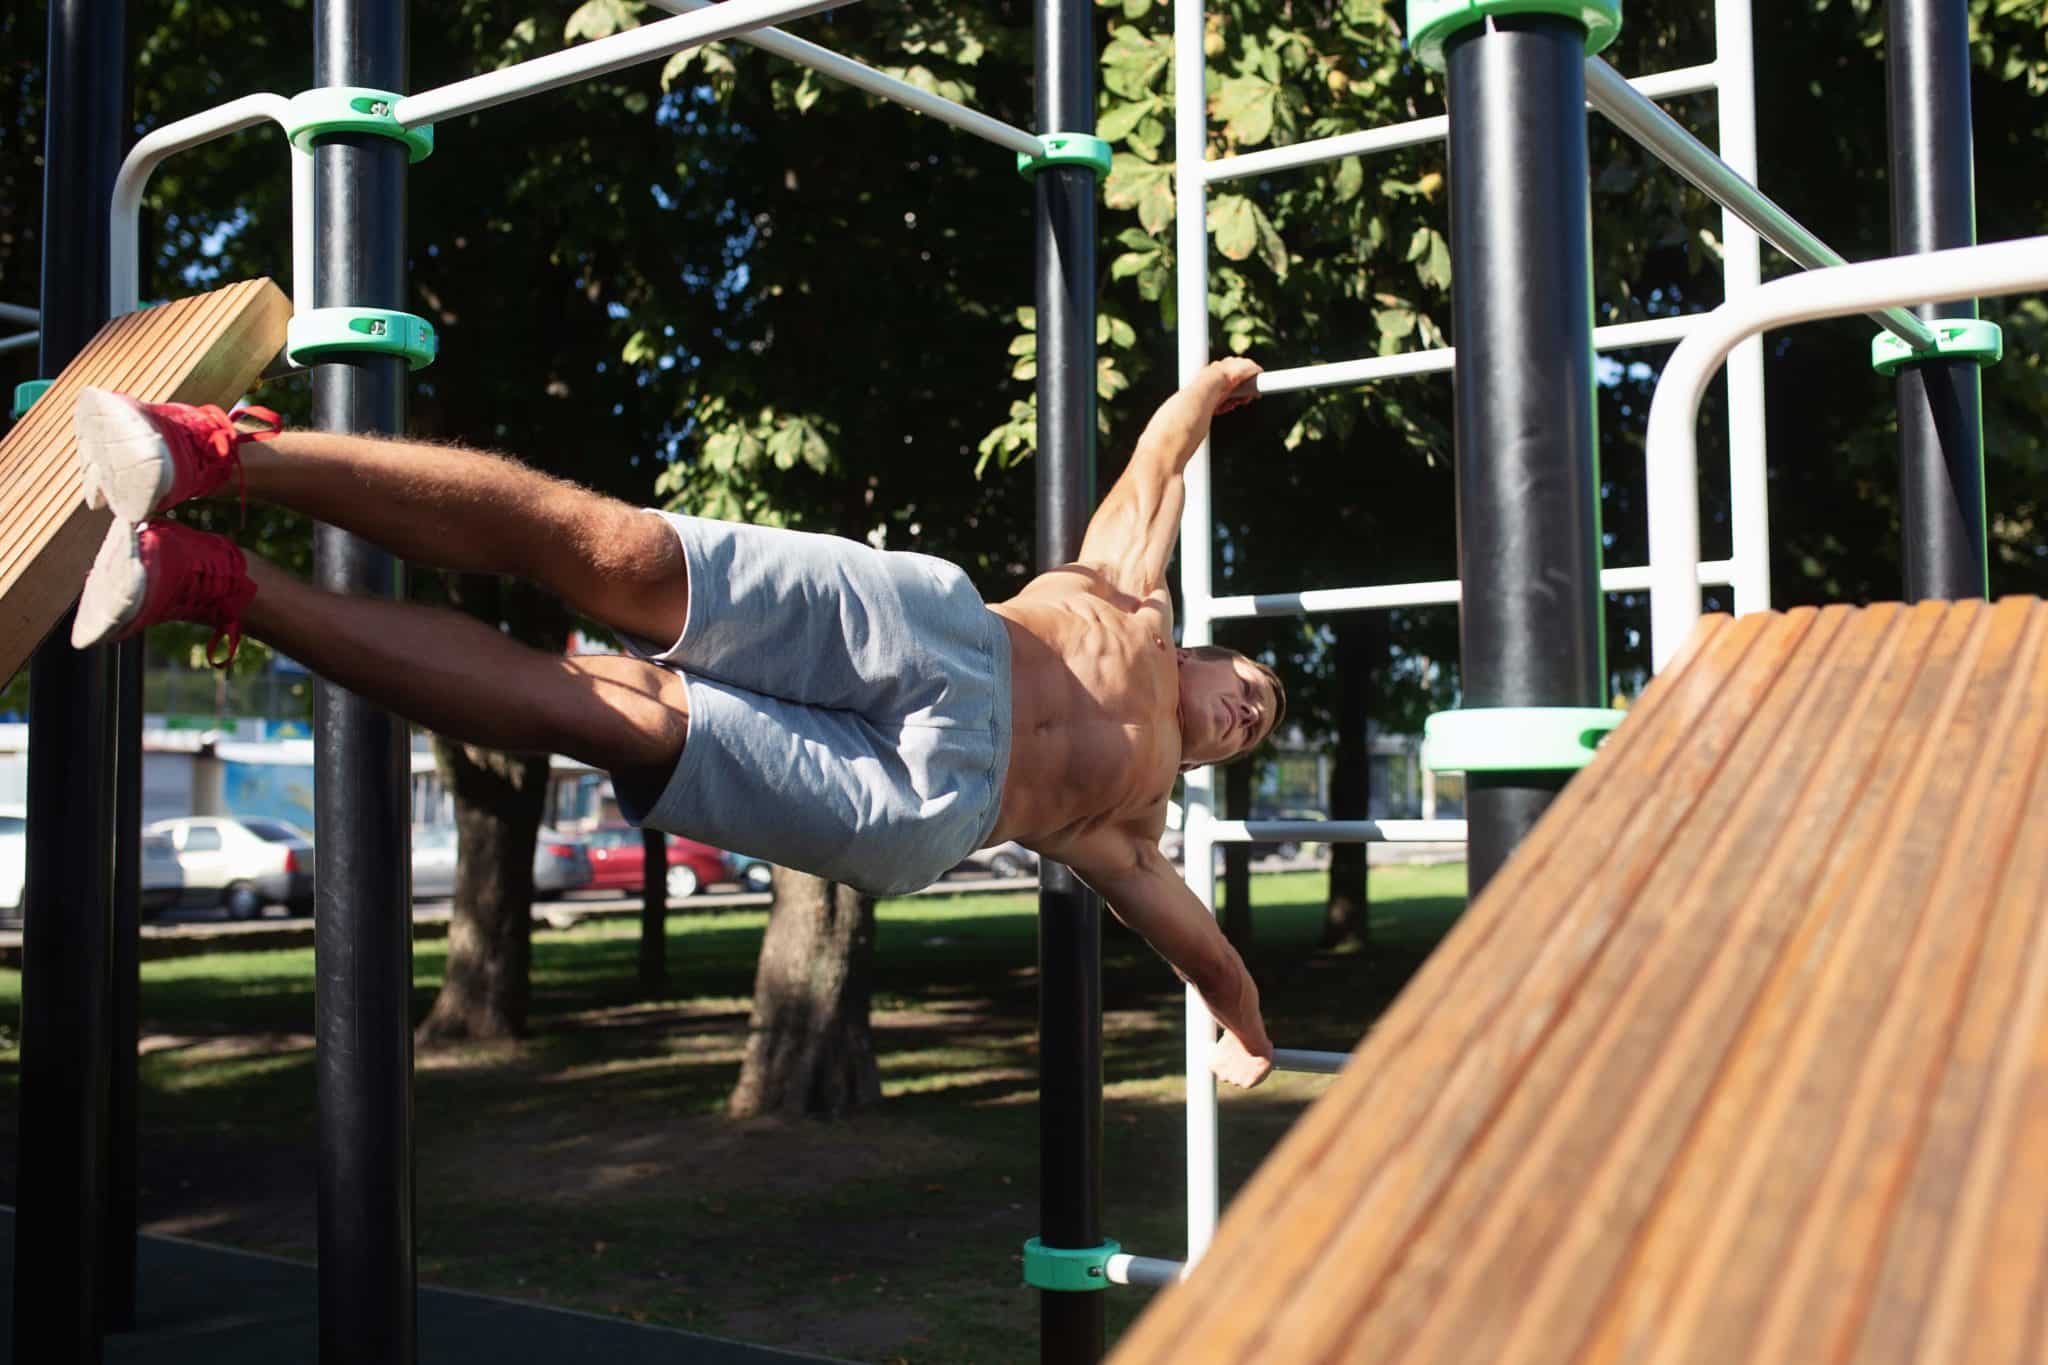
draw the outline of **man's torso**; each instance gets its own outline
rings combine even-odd
[[[1107,825],[1147,826],[1156,838],[1180,760],[1179,668],[1172,640],[1171,602],[1163,590],[1143,600],[1117,591],[1098,574],[1072,564],[1038,577],[1016,597],[991,608],[1005,623],[1011,640],[1011,747],[998,824],[988,842],[1015,839],[1056,859],[1063,844]]]

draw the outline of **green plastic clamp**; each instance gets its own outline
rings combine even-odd
[[[413,371],[431,364],[437,355],[438,338],[431,324],[418,316],[394,310],[356,307],[335,307],[303,311],[288,321],[286,354],[293,363],[306,366],[356,355],[391,355],[404,357]]]
[[[1440,72],[1446,67],[1445,43],[1453,33],[1485,18],[1513,14],[1549,14],[1578,21],[1587,31],[1586,53],[1589,57],[1607,48],[1621,29],[1621,0],[1407,0],[1407,26],[1411,48],[1423,65]]]
[[[1575,771],[1584,767],[1607,734],[1619,725],[1627,712],[1602,708],[1531,708],[1507,707],[1466,709],[1435,714],[1426,720],[1422,761],[1431,771],[1496,772],[1542,772]]]
[[[1050,1248],[1034,1237],[1024,1243],[1024,1278],[1027,1284],[1040,1289],[1060,1291],[1098,1291],[1108,1288],[1107,1260],[1121,1251],[1120,1243],[1106,1239],[1101,1246],[1082,1249]]]
[[[54,384],[55,380],[45,379],[36,379],[20,382],[14,389],[12,411],[12,419],[18,421],[29,409],[38,398]]]
[[[1111,169],[1112,152],[1110,143],[1091,134],[1071,133],[1050,133],[1037,136],[1042,149],[1037,156],[1017,153],[1017,171],[1025,179],[1033,179],[1039,170],[1049,166],[1085,166],[1093,169],[1099,178],[1107,175]]]
[[[408,129],[401,126],[394,115],[400,94],[365,87],[331,86],[304,91],[289,100],[286,133],[292,145],[302,151],[311,151],[315,138],[335,133],[368,133],[403,141],[408,147],[410,163],[416,164],[431,155],[435,144],[432,125]]]
[[[2003,333],[1998,324],[1985,319],[1936,319],[1927,324],[1938,340],[1934,351],[1915,350],[1908,342],[1888,331],[1880,331],[1872,341],[1871,365],[1881,375],[1892,376],[1911,363],[1935,359],[1972,359],[1983,365],[1997,364],[2003,358]]]

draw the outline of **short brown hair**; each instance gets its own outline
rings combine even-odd
[[[1218,645],[1191,646],[1189,653],[1194,657],[1211,661],[1244,660],[1268,683],[1273,695],[1273,712],[1267,729],[1225,762],[1235,761],[1249,754],[1277,731],[1285,717],[1287,706],[1287,696],[1284,686],[1276,672],[1266,664],[1239,651]]]

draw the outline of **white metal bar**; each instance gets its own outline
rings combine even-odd
[[[1773,327],[1865,312],[1873,308],[2048,290],[2048,235],[1848,265],[1772,281],[1713,310],[1700,330],[1679,347],[1666,366],[1652,402],[1648,435],[1648,485],[1652,564],[1652,666],[1662,668],[1689,635],[1700,615],[1697,586],[1699,555],[1696,430],[1699,406],[1716,373],[1738,343]]]
[[[1207,195],[1203,173],[1207,126],[1204,59],[1204,0],[1174,0],[1174,22],[1177,365],[1179,385],[1189,384],[1209,359]],[[1195,1265],[1212,1241],[1220,1207],[1215,1082],[1209,1068],[1217,1028],[1199,996],[1189,987],[1184,993],[1184,1032],[1187,1205],[1187,1264]],[[1180,558],[1184,608],[1183,644],[1198,645],[1210,642],[1210,622],[1204,607],[1212,593],[1212,537],[1209,447],[1205,440],[1185,471]],[[1206,765],[1185,774],[1184,878],[1212,914],[1215,905],[1211,826],[1214,811],[1215,769]]]
[[[736,40],[810,68],[827,77],[910,108],[966,132],[1025,155],[1037,155],[1043,150],[1036,136],[810,42],[771,29],[735,34]],[[658,6],[675,13],[691,13],[713,8],[713,0],[653,0]]]
[[[681,15],[631,29],[492,72],[488,72],[400,99],[393,112],[401,126],[412,128],[469,114],[528,95],[543,92],[772,24],[797,19],[848,4],[853,0],[727,0],[702,13]]]
[[[1435,116],[1405,123],[1241,154],[1211,162],[1199,162],[1204,180],[1209,184],[1323,163],[1355,155],[1373,155],[1444,140],[1448,135],[1448,116]],[[1716,70],[1710,64],[1635,79],[1628,83],[1648,98],[1666,98],[1713,88]]]
[[[1255,385],[1261,395],[1320,388],[1338,387],[1427,374],[1451,372],[1455,363],[1455,347],[1441,347],[1389,356],[1262,372]],[[1692,313],[1599,327],[1594,332],[1595,349],[1604,352],[1673,343],[1690,334],[1702,314]]]
[[[8,353],[34,346],[40,342],[40,332],[33,331],[0,339],[0,353]]]
[[[1461,584],[1456,580],[1434,581],[1216,598],[1206,603],[1206,615],[1212,620],[1323,615],[1337,612],[1454,604],[1461,601]],[[1646,565],[1603,569],[1600,581],[1604,592],[1642,592],[1652,588],[1652,567]],[[1702,586],[1731,585],[1737,583],[1738,560],[1701,561],[1697,579]]]
[[[1439,820],[1291,821],[1280,820],[1218,821],[1211,823],[1210,838],[1215,844],[1287,840],[1329,843],[1409,843],[1464,842],[1468,839],[1465,820]]]
[[[1273,1061],[1275,1069],[1281,1071],[1315,1074],[1337,1075],[1349,1059],[1349,1053],[1275,1048]]]
[[[244,97],[160,127],[139,140],[124,159],[116,179],[110,209],[109,271],[109,307],[113,317],[135,310],[139,302],[139,218],[142,195],[155,168],[169,156],[268,120],[287,127],[288,101],[281,95],[261,93]],[[305,224],[307,254],[301,255],[299,212],[294,198],[294,290],[310,285],[310,224]]]
[[[1119,1253],[1108,1257],[1105,1266],[1105,1276],[1109,1282],[1116,1284],[1149,1287],[1163,1287],[1177,1282],[1184,1273],[1183,1262]]]
[[[1734,609],[1738,615],[1768,609],[1771,603],[1764,349],[1761,338],[1753,338],[1738,345],[1728,361],[1729,442]],[[1715,0],[1717,61],[1723,72],[1719,98],[1719,152],[1724,161],[1753,184],[1759,181],[1751,0]],[[1753,292],[1762,282],[1759,234],[1731,213],[1723,212],[1725,298],[1732,300]]]
[[[1716,62],[1630,78],[1629,84],[1644,97],[1659,100],[1714,90],[1725,84],[1727,73],[1724,65]],[[1738,0],[1746,5],[1749,0]]]
[[[1586,63],[1588,101],[1624,132],[1804,268],[1832,268],[1846,260],[1652,102],[1638,93],[1610,65],[1596,57]],[[1937,343],[1932,331],[1903,309],[1892,309],[1872,318],[1919,350],[1931,350]]]
[[[39,311],[35,308],[4,303],[0,303],[0,319],[32,326],[38,326],[40,321]]]

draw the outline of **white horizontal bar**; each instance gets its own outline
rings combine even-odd
[[[1289,840],[1328,843],[1393,843],[1466,842],[1468,825],[1462,820],[1366,820],[1293,821],[1275,820],[1233,821],[1219,820],[1210,822],[1211,839],[1215,844]]]
[[[1372,155],[1445,140],[1449,132],[1448,116],[1437,116],[1416,121],[1253,152],[1201,163],[1201,178],[1209,184],[1327,162],[1354,155]],[[1718,69],[1708,64],[1640,78],[1628,82],[1649,99],[1664,98],[1716,88]]]
[[[1662,669],[1698,622],[1699,513],[1696,433],[1700,403],[1731,350],[1752,335],[1793,323],[1864,313],[1872,309],[2048,290],[2048,235],[1847,265],[1771,281],[1722,305],[1707,315],[1706,324],[1669,359],[1654,395],[1648,426],[1647,451],[1652,588],[1652,667]]]
[[[1349,1059],[1348,1053],[1275,1048],[1273,1059],[1275,1069],[1280,1071],[1317,1074],[1338,1074]]]
[[[413,128],[465,115],[528,95],[550,90],[751,30],[841,7],[853,0],[726,0],[703,13],[676,16],[400,99],[393,114],[402,127]]]
[[[735,35],[738,41],[815,70],[820,74],[910,108],[959,129],[1022,154],[1036,156],[1043,150],[1036,136],[846,57],[819,45],[769,29]],[[711,0],[653,0],[658,6],[675,13],[697,12],[714,7]]]
[[[1259,394],[1267,394],[1368,383],[1383,380],[1451,371],[1455,365],[1455,347],[1442,347],[1390,356],[1262,372],[1254,383]],[[1593,337],[1596,352],[1623,350],[1678,342],[1697,328],[1705,314],[1697,313],[1596,327]]]
[[[38,345],[41,333],[33,331],[0,339],[0,353],[8,353]]]
[[[1175,1283],[1180,1279],[1184,1269],[1183,1262],[1118,1253],[1108,1257],[1105,1266],[1105,1275],[1110,1283],[1148,1287],[1162,1287]]]
[[[1461,584],[1456,580],[1435,581],[1217,598],[1184,607],[1183,619],[1190,619],[1198,612],[1207,621],[1317,615],[1351,611],[1454,604],[1461,602]],[[1603,569],[1600,582],[1604,592],[1642,592],[1652,588],[1653,569],[1646,565]],[[1736,566],[1733,560],[1701,561],[1696,572],[1701,586],[1731,585]]]
[[[39,311],[34,308],[4,303],[0,303],[0,319],[34,326],[39,324],[40,318]]]

